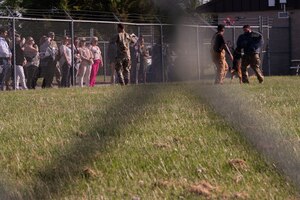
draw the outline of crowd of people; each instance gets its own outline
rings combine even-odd
[[[85,39],[75,39],[73,44],[74,56],[72,56],[72,52],[71,39],[67,36],[63,37],[59,46],[55,39],[55,32],[49,32],[47,36],[42,36],[39,42],[35,42],[32,37],[23,38],[20,34],[15,34],[15,47],[8,41],[7,32],[4,28],[0,28],[0,46],[1,84],[1,90],[21,89],[24,90],[36,88],[38,78],[43,77],[41,88],[49,88],[53,87],[53,80],[55,76],[58,87],[69,87],[75,84],[73,77],[76,77],[77,82],[81,87],[86,86],[94,87],[96,82],[96,78],[99,68],[103,66],[103,63],[101,51],[98,45],[98,37],[93,37],[87,46]],[[13,70],[17,70],[14,74]],[[74,63],[72,60],[74,57]]]
[[[1,90],[10,90],[14,89],[19,90],[35,89],[39,78],[42,78],[41,88],[52,88],[55,80],[58,87],[69,87],[75,85],[82,87],[86,86],[93,87],[95,86],[99,68],[103,67],[103,59],[101,50],[98,44],[98,37],[93,37],[88,41],[84,38],[74,38],[73,43],[68,36],[64,36],[60,42],[55,41],[55,32],[49,32],[47,36],[43,35],[37,43],[32,37],[25,38],[18,34],[14,34],[15,40],[15,48],[12,44],[12,38],[8,38],[8,33],[6,29],[2,27],[0,29],[0,78]],[[111,84],[117,81],[122,85],[127,85],[130,81],[131,54],[130,50],[132,47],[136,49],[141,60],[139,76],[142,81],[146,82],[146,70],[144,66],[148,66],[146,58],[150,57],[149,52],[145,45],[143,37],[138,38],[133,34],[129,34],[125,32],[124,25],[118,23],[118,33],[111,38],[108,49],[108,63],[111,68]]]
[[[215,84],[222,84],[226,76],[228,69],[228,64],[226,61],[226,52],[234,63],[231,70],[232,77],[236,72],[240,80],[240,83],[249,83],[248,68],[251,67],[255,73],[259,83],[263,83],[264,77],[262,71],[260,67],[261,62],[260,55],[263,44],[264,43],[262,34],[258,32],[253,31],[249,25],[244,25],[243,28],[244,33],[239,36],[237,42],[236,49],[234,49],[232,54],[226,43],[224,38],[225,26],[223,25],[218,25],[216,34],[212,37],[211,50],[212,59],[216,66],[216,73]]]
[[[14,34],[15,40],[15,45],[12,45],[11,38],[9,38],[7,30],[1,27],[0,32],[0,90],[10,90],[14,89],[19,90],[35,89],[39,78],[42,78],[41,88],[52,88],[54,79],[59,87],[69,87],[75,85],[82,87],[86,86],[91,87],[95,86],[99,68],[103,66],[102,52],[98,44],[98,37],[93,37],[88,41],[83,38],[74,38],[73,43],[68,36],[64,36],[59,43],[55,41],[55,33],[51,32],[41,37],[37,43],[32,37],[25,38],[18,34]],[[236,49],[234,49],[232,54],[224,39],[225,25],[218,25],[217,31],[212,40],[211,51],[212,58],[217,70],[215,80],[215,84],[222,84],[228,71],[228,65],[226,61],[226,51],[233,63],[231,74],[237,73],[241,83],[249,83],[248,72],[249,65],[253,69],[260,84],[264,81],[264,77],[260,67],[260,52],[263,45],[263,38],[261,34],[252,30],[248,24],[243,27],[244,33],[239,36]],[[151,54],[146,45],[143,37],[138,38],[133,34],[129,34],[126,32],[123,24],[118,24],[118,31],[116,35],[111,38],[107,51],[108,57],[107,62],[111,68],[111,84],[117,82],[121,85],[126,85],[133,81],[146,82],[147,78],[147,72],[155,57],[153,52],[151,61]],[[130,77],[131,65],[135,66],[135,78]]]

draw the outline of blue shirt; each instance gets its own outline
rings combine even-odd
[[[263,38],[263,37],[260,33],[252,31],[253,32],[247,32],[239,36],[238,40],[237,41],[237,50],[240,51],[241,51],[242,48],[244,50],[244,54],[247,54],[260,53],[261,49],[262,48],[264,43]]]
[[[0,57],[8,58],[12,56],[12,54],[8,44],[6,40],[2,37],[0,37]]]

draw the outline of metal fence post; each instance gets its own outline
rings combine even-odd
[[[12,19],[12,33],[13,49],[12,55],[13,57],[12,63],[13,65],[8,67],[11,67],[9,68],[13,67],[14,71],[14,81],[13,79],[14,86],[14,90],[16,90],[17,86],[16,80],[17,76],[16,71],[16,48],[15,31],[16,29],[14,12],[12,12],[7,6],[6,9],[8,12],[10,16],[8,19]],[[3,85],[2,87],[4,87]]]
[[[139,75],[139,71],[141,64],[140,56],[140,52],[139,51],[138,56],[137,60],[138,60],[136,65],[135,72],[135,84],[138,84],[139,82],[139,77],[138,79]],[[141,34],[141,29],[139,25],[138,27],[138,38],[140,38]]]
[[[289,62],[291,67],[292,62],[291,64],[291,60],[292,60],[294,55],[293,54],[293,50],[292,50],[294,46],[293,47],[292,36],[293,36],[292,33],[292,19],[290,16],[288,19],[288,26],[289,38],[289,42],[288,40],[289,44]]]
[[[200,58],[200,49],[199,44],[200,46],[199,35],[199,26],[197,26],[197,32],[196,30],[197,34],[197,62],[198,68],[197,66],[198,72],[198,80],[202,79],[201,78],[201,73]]]
[[[74,22],[72,18],[71,23],[71,50],[72,54],[71,52],[72,66],[72,74],[73,84],[74,88],[76,86],[76,82],[75,67],[75,51],[74,46],[75,48],[74,39],[75,39],[74,32]]]
[[[153,47],[154,43],[154,26],[153,25],[149,27],[151,27],[150,31],[151,29],[151,44]]]
[[[259,28],[258,29],[261,35],[263,35],[263,17],[261,16],[259,16],[259,27],[258,25]],[[263,68],[262,64],[263,66],[263,58],[264,54],[263,49],[262,47],[259,54],[262,62],[261,63],[260,68],[262,69]]]
[[[233,25],[233,41],[232,46],[234,50],[236,46],[235,47],[236,41],[236,27],[237,26]]]
[[[270,45],[269,47],[270,43],[270,21],[268,16],[267,18],[267,49],[266,47],[267,55],[268,71],[268,75],[271,76],[271,69],[270,54]]]
[[[259,16],[259,31],[262,35],[263,31],[263,17],[261,16]]]
[[[107,72],[106,67],[106,44],[104,41],[103,51],[104,49],[102,62],[104,63],[102,63],[104,67],[103,69],[104,71],[104,81],[106,84],[106,76]]]
[[[165,80],[165,70],[164,57],[163,53],[164,49],[163,47],[164,43],[163,36],[163,26],[162,24],[160,25],[161,31],[161,56],[162,72],[162,81],[164,84]]]
[[[17,86],[17,79],[16,64],[16,43],[15,36],[15,32],[16,28],[15,30],[16,25],[15,23],[15,19],[14,14],[12,19],[13,21],[13,32],[12,30],[13,37],[12,35],[13,39],[13,61],[14,77],[14,90],[16,90]]]
[[[70,14],[65,10],[64,11],[65,13],[68,17],[70,21],[68,22],[71,22],[71,31],[70,35],[71,39],[71,60],[72,74],[73,86],[76,86],[76,82],[75,69],[75,54],[74,56],[75,51],[74,46],[75,48],[74,41],[75,36],[74,33],[74,21]]]
[[[93,36],[94,38],[94,28],[90,28],[90,41]]]

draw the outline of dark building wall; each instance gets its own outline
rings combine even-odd
[[[262,11],[279,10],[281,9],[281,5],[276,1],[277,2],[275,7],[269,7],[268,4],[268,0],[212,0],[212,1],[197,8],[197,11],[201,13],[220,12],[231,12],[252,11]],[[298,0],[288,0],[287,7],[289,9],[300,9],[300,1]]]
[[[291,59],[300,59],[300,10],[295,10],[290,13],[291,27],[291,40],[292,50]],[[300,2],[299,0],[298,4]]]
[[[239,10],[242,6],[242,1],[240,0],[233,0],[233,4],[232,8],[233,12],[235,12],[239,11]]]
[[[277,3],[275,7],[268,7],[268,0],[214,0],[209,3],[199,7],[198,12],[210,13],[217,15],[219,20],[218,23],[225,23],[222,21],[228,17],[232,19],[241,17],[246,20],[252,18],[256,18],[259,16],[268,17],[272,19],[269,46],[270,52],[271,74],[274,75],[286,75],[290,73],[289,67],[292,59],[300,59],[300,0],[288,0],[287,9],[290,15],[290,19],[278,19],[278,12],[282,10],[281,5],[276,1]],[[266,56],[264,54],[263,63],[263,68],[266,74],[268,74],[268,68]]]

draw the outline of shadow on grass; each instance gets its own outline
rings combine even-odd
[[[118,97],[113,102],[106,110],[106,114],[97,116],[97,120],[91,123],[91,129],[84,133],[69,147],[67,152],[63,152],[58,158],[52,160],[50,164],[46,166],[42,169],[38,169],[36,176],[37,182],[34,184],[33,189],[23,196],[27,199],[55,199],[60,197],[66,188],[70,188],[74,184],[74,180],[93,174],[84,168],[95,160],[95,154],[104,153],[109,151],[108,146],[113,142],[118,142],[118,137],[122,135],[123,131],[127,126],[128,122],[141,115],[142,108],[151,102],[157,93],[161,92],[161,87],[149,86],[152,88],[146,90],[145,87],[133,87],[123,88],[122,95]],[[109,119],[105,124],[100,120]]]

